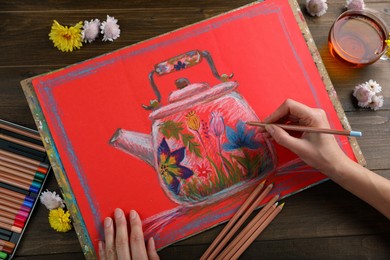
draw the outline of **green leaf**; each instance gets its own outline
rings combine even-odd
[[[197,157],[201,157],[200,144],[194,141],[194,136],[191,134],[181,134],[182,140],[184,145],[188,148],[190,152],[195,154]]]
[[[167,121],[162,123],[161,122],[159,130],[162,134],[168,139],[172,137],[176,139],[176,140],[180,140],[180,139],[179,135],[184,128],[183,129],[182,124],[181,122],[177,122],[170,120]]]

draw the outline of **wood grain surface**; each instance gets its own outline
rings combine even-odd
[[[98,56],[231,10],[251,2],[243,0],[231,1],[213,0],[185,1],[169,0],[165,1],[149,0],[120,1],[22,0],[1,0],[0,8],[0,118],[17,124],[36,129],[33,119],[19,83],[23,79]],[[242,259],[390,259],[390,221],[366,204],[329,180],[322,184],[285,199],[286,204],[283,211],[246,252],[242,255]],[[331,57],[327,43],[327,35],[332,23],[344,9],[345,1],[337,0],[328,0],[328,12],[323,17],[311,17],[304,9],[305,0],[298,0],[304,15],[346,114],[353,129],[364,133],[358,141],[367,162],[367,167],[390,180],[390,61],[381,61],[361,69],[349,69]],[[38,205],[14,259],[84,259],[82,251],[75,232],[57,233],[48,226],[48,211],[44,206]],[[112,43],[98,41],[84,46],[79,50],[69,53],[59,52],[47,38],[54,18],[61,23],[71,25],[81,21],[96,18],[104,21],[107,14],[116,17],[119,21],[122,36]],[[161,259],[198,259],[224,226],[220,225],[212,229],[177,243],[159,252]],[[368,81],[373,78],[382,86],[385,99],[383,108],[377,112],[359,108],[351,95],[355,85]],[[390,0],[366,0],[366,6],[380,12],[383,19],[390,25]],[[52,173],[47,183],[47,189],[60,191]]]

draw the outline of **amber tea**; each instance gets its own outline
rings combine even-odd
[[[343,60],[351,64],[356,67],[361,67],[372,63],[379,59],[383,55],[386,50],[386,45],[385,41],[388,34],[385,24],[371,12],[364,10],[350,10],[343,13],[334,23],[329,34],[329,45],[332,56]]]

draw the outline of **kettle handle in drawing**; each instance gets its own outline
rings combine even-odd
[[[154,70],[150,72],[148,76],[150,84],[156,96],[157,100],[151,100],[149,105],[142,105],[145,109],[150,110],[157,109],[160,105],[161,99],[161,95],[159,90],[154,80],[154,75],[156,74],[160,76],[188,68],[194,66],[198,64],[205,58],[209,65],[213,75],[219,80],[223,82],[228,80],[233,77],[233,74],[228,75],[224,74],[220,75],[217,70],[215,66],[214,62],[209,52],[207,51],[192,50],[159,63],[154,66]],[[189,81],[183,78],[182,81],[178,81],[181,86],[185,82]]]

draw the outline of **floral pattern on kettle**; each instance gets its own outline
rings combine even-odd
[[[262,147],[261,143],[253,139],[255,133],[255,129],[247,129],[245,122],[238,120],[234,128],[225,124],[223,113],[218,111],[212,111],[208,117],[209,121],[205,123],[207,119],[200,117],[196,111],[192,110],[185,114],[185,122],[177,122],[170,120],[160,123],[159,130],[163,137],[159,148],[158,157],[160,173],[163,174],[163,182],[173,194],[187,201],[198,201],[240,182],[257,177],[272,163],[268,154],[255,151]],[[167,144],[167,140],[176,144],[181,143],[185,146],[171,153]],[[186,153],[193,154],[196,158],[197,163],[191,162],[186,163],[184,158]],[[168,153],[171,157],[179,151],[181,156],[175,157],[168,163],[166,155]],[[164,160],[161,159],[161,155],[164,155]],[[165,154],[160,150],[166,150]],[[182,163],[178,166],[174,163]],[[222,139],[226,142],[221,143]],[[203,141],[207,138],[207,142]]]

